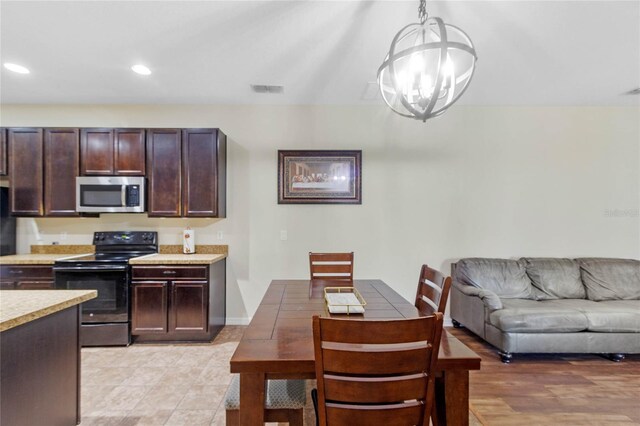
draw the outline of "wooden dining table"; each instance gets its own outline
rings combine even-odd
[[[312,315],[346,318],[355,320],[415,318],[420,315],[414,306],[381,280],[355,280],[351,283],[319,280],[273,280],[265,294],[230,361],[230,372],[240,374],[240,424],[244,426],[253,425],[263,425],[264,419],[265,379],[315,379],[315,367],[312,325]],[[438,423],[444,425],[469,425],[469,370],[480,370],[480,357],[445,330],[442,335],[436,374],[436,404]],[[364,314],[340,315],[329,314],[324,299],[324,287],[342,286],[355,286],[366,302]]]

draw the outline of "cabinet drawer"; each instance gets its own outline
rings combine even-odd
[[[208,266],[134,266],[132,269],[132,279],[164,279],[168,280],[183,279],[207,279],[207,274]]]
[[[14,265],[2,265],[0,268],[0,278],[5,279],[11,279],[22,280],[26,278],[33,279],[40,279],[53,280],[53,271],[51,266],[36,266]]]

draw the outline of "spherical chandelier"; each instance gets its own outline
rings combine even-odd
[[[444,23],[439,17],[429,17],[426,12],[425,0],[420,0],[419,11],[419,23],[413,23],[404,27],[395,35],[386,58],[378,70],[378,82],[383,99],[392,110],[402,116],[425,121],[430,118],[439,116],[461,97],[467,88],[473,75],[477,58],[474,46],[469,37],[458,27]]]

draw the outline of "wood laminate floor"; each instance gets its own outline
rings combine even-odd
[[[497,350],[465,329],[448,329],[451,333],[482,357],[481,371],[470,372],[470,396],[471,410],[484,425],[640,425],[640,355],[630,355],[623,362],[617,363],[596,355],[515,355],[511,364],[503,364],[497,354]]]

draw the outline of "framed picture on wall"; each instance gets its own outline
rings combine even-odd
[[[362,151],[358,150],[341,151],[327,150],[302,150],[296,151],[278,150],[278,204],[361,204],[361,165]]]

